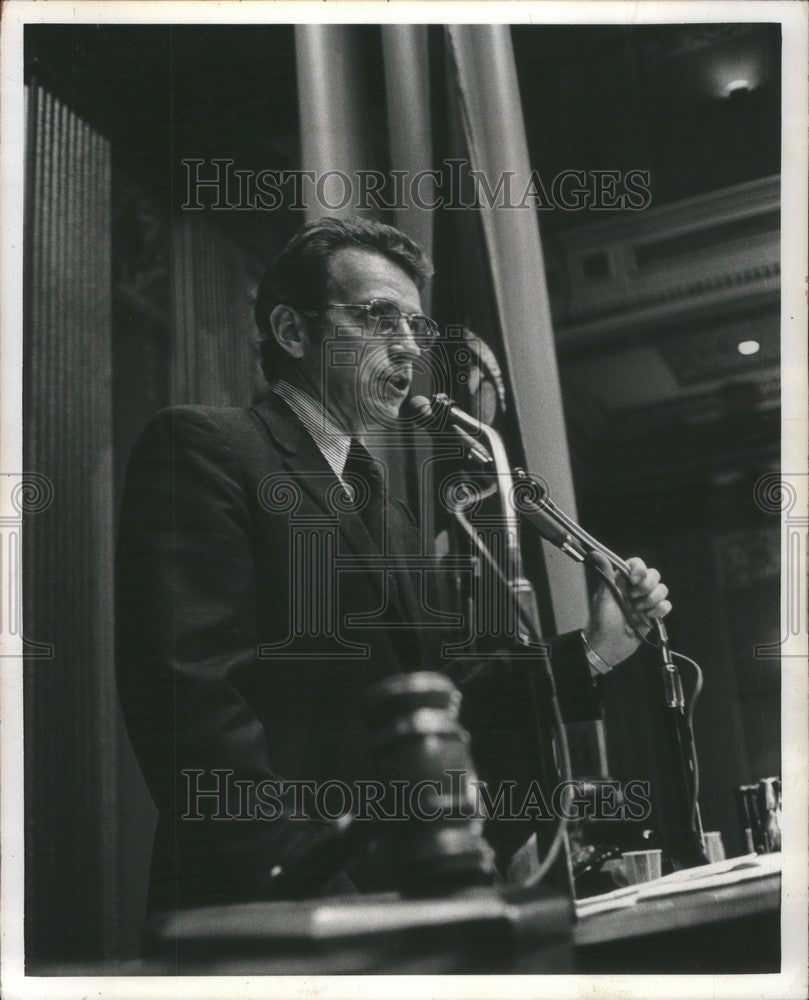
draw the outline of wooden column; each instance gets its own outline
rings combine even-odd
[[[29,86],[27,112],[24,385],[24,468],[48,479],[54,496],[49,508],[24,522],[24,629],[33,640],[53,644],[52,659],[31,659],[25,664],[26,923],[27,959],[105,955],[115,950],[117,904],[114,874],[116,833],[114,745],[117,709],[113,665],[112,433],[110,303],[110,145],[61,102],[35,83]]]

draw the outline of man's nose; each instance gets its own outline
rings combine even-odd
[[[389,354],[393,357],[400,359],[414,359],[420,357],[421,351],[409,322],[404,316],[399,323],[399,327],[396,336],[392,338],[389,348]]]

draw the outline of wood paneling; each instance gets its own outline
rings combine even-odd
[[[199,403],[222,406],[249,405],[258,381],[257,335],[252,317],[252,302],[256,281],[243,251],[212,226],[202,213],[187,212],[173,220],[173,325],[170,393],[172,404]]]

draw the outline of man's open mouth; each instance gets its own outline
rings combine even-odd
[[[403,372],[393,372],[385,378],[385,385],[392,387],[397,391],[405,393],[409,391],[410,385],[410,378],[408,374]]]

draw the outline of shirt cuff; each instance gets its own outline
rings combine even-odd
[[[587,639],[583,629],[579,631],[580,633],[585,655],[589,666],[591,677],[595,679],[607,673],[611,672],[612,668],[596,651],[590,644]]]

